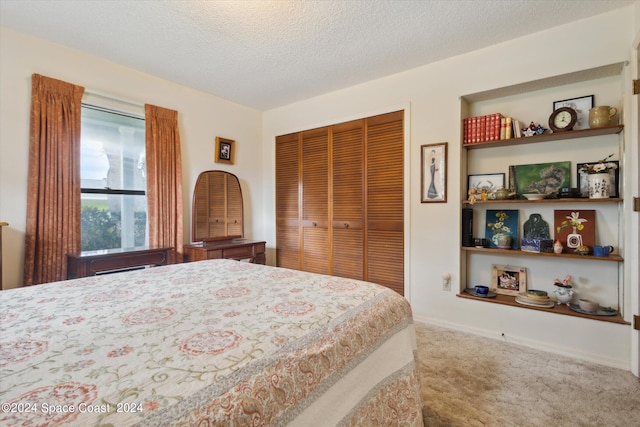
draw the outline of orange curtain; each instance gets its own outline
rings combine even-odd
[[[32,285],[66,279],[67,253],[79,252],[81,244],[80,227],[80,158],[81,104],[84,88],[65,82],[36,74],[32,78],[32,99],[30,124],[29,170],[28,174],[24,277],[24,285]]]
[[[146,144],[146,162],[147,184],[149,244],[152,247],[174,247],[174,262],[182,262],[183,244],[183,216],[181,155],[177,116],[177,111],[146,104],[145,109]]]

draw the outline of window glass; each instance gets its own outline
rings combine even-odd
[[[147,214],[145,152],[145,124],[143,118],[115,111],[87,105],[82,106],[81,155],[81,248],[85,251],[145,246],[147,242]]]

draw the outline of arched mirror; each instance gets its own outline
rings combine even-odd
[[[193,195],[192,218],[192,238],[194,242],[218,240],[240,237],[244,237],[243,214],[243,199],[239,180],[235,175],[227,172],[214,170],[202,172],[197,179]]]

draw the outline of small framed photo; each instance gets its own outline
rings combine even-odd
[[[492,265],[492,283],[490,287],[492,291],[498,294],[511,295],[517,296],[519,293],[526,292],[526,268],[522,267],[507,265]]]
[[[577,112],[577,121],[573,129],[576,130],[589,128],[589,111],[594,105],[594,95],[583,96],[583,97],[567,99],[553,102],[553,111],[563,107],[569,107],[573,109]]]
[[[594,164],[599,161],[593,161],[595,162],[579,163],[576,164],[576,183],[582,197],[589,197],[588,182],[588,173],[579,171],[583,165],[588,164]],[[618,167],[612,170],[609,170],[609,175],[611,187],[610,192],[610,197],[615,198],[619,197],[619,173],[620,175],[619,161],[607,161],[607,163],[615,163]]]
[[[482,190],[486,190],[487,194],[491,194],[500,188],[505,186],[505,173],[494,173],[492,174],[474,174],[468,175],[468,194],[470,189],[475,189],[477,196],[481,194]]]
[[[215,162],[219,163],[234,164],[235,148],[235,142],[236,141],[219,137],[216,137]]]
[[[447,147],[448,143],[442,143],[421,145],[421,203],[446,202],[447,190]]]

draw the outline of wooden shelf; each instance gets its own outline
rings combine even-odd
[[[623,198],[604,198],[600,199],[580,198],[553,198],[549,199],[535,200],[520,199],[490,200],[477,200],[473,205],[466,200],[462,202],[465,205],[472,206],[475,204],[487,204],[510,203],[584,203],[619,203],[623,201]]]
[[[552,308],[547,308],[524,305],[516,302],[514,296],[504,295],[499,294],[492,298],[480,297],[473,296],[464,292],[457,294],[458,297],[491,303],[513,306],[520,308],[530,309],[563,315],[585,318],[600,321],[619,324],[628,325],[631,323],[625,321],[619,313],[613,316],[604,316],[584,314],[572,310],[566,305],[557,304]]]
[[[558,254],[552,253],[541,253],[516,250],[492,248],[462,247],[462,251],[478,252],[514,256],[537,256],[561,258],[569,258],[587,260],[618,262],[623,262],[624,260],[621,256],[613,254],[605,257],[603,256],[583,255],[567,253]]]
[[[563,140],[596,136],[618,134],[624,129],[624,125],[617,125],[599,128],[576,130],[564,132],[550,133],[539,135],[495,141],[486,141],[470,144],[463,144],[462,148],[469,150],[473,149],[490,148],[507,146],[546,142]]]

